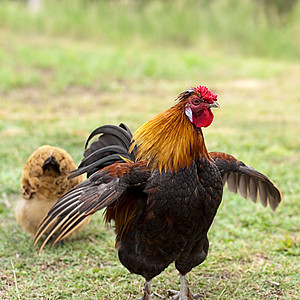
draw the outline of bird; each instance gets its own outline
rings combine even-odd
[[[89,216],[100,210],[105,208],[105,222],[114,222],[116,237],[116,246],[120,262],[132,273],[141,275],[145,280],[142,300],[150,300],[155,293],[151,291],[151,281],[173,262],[180,275],[180,291],[168,291],[174,300],[196,299],[201,296],[190,291],[186,275],[205,260],[209,249],[207,234],[216,214],[222,199],[223,191],[226,181],[230,190],[256,202],[259,197],[265,207],[268,203],[274,211],[281,201],[282,195],[278,188],[264,175],[229,154],[218,152],[208,152],[204,139],[202,128],[210,126],[214,118],[212,108],[219,107],[216,95],[203,84],[183,91],[176,99],[176,104],[144,124],[132,135],[125,124],[101,126],[93,131],[87,141],[83,159],[77,170],[72,171],[71,178],[87,172],[88,178],[63,196],[53,207],[40,225],[35,237],[34,246],[45,232],[50,231],[39,248],[40,252],[51,237],[53,246],[70,234]],[[88,147],[88,142],[98,134],[101,136]]]
[[[79,176],[75,178],[69,179],[68,180],[69,172],[77,168],[72,158],[68,152],[60,148],[47,145],[44,145],[37,148],[30,156],[27,160],[22,171],[20,187],[22,196],[17,202],[15,209],[15,216],[18,223],[29,233],[34,236],[40,223],[54,204],[68,191],[83,181],[83,176]],[[77,232],[77,233],[87,225],[90,218],[87,218],[83,224]]]

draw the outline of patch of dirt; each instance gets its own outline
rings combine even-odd
[[[263,252],[258,252],[254,254],[255,255],[251,257],[251,262],[255,265],[261,265],[266,263],[269,259],[267,255]]]
[[[41,272],[46,271],[44,270],[51,271],[57,271],[58,269],[59,268],[66,269],[68,268],[70,263],[69,262],[67,263],[63,260],[58,257],[54,260],[50,262],[44,261],[40,263],[36,264],[38,265]]]
[[[0,277],[2,284],[4,287],[7,286],[13,286],[15,284],[14,281],[13,275],[10,276],[6,275],[1,275]]]

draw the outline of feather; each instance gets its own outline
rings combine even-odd
[[[228,179],[228,173],[224,173],[223,175],[222,173],[222,179],[223,187],[225,185]]]
[[[129,133],[121,127],[116,126],[112,125],[105,125],[95,129],[90,135],[87,140],[85,146],[85,148],[87,148],[89,141],[95,136],[99,134],[103,134],[107,133],[110,134],[110,138],[113,139],[116,144],[119,144],[129,149],[131,137]]]
[[[256,180],[255,179],[251,177],[249,183],[249,195],[251,200],[255,203],[257,202],[258,193],[258,189]]]
[[[228,175],[227,184],[228,184],[228,188],[231,192],[236,193],[237,193],[237,176],[234,172],[230,172]]]
[[[260,181],[258,183],[259,189],[259,193],[261,202],[264,207],[266,207],[268,203],[268,195],[266,187],[264,183]]]
[[[242,174],[239,177],[239,187],[238,185],[239,192],[242,197],[246,199],[248,197],[249,193],[249,186],[248,177],[246,175]]]

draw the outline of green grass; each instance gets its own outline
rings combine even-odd
[[[93,39],[101,48],[103,44],[109,43],[126,47],[137,44],[148,47],[178,47],[182,50],[188,46],[203,51],[225,52],[230,55],[236,55],[242,50],[245,54],[264,55],[272,57],[292,58],[299,57],[299,46],[294,36],[299,34],[297,21],[299,16],[300,7],[299,2],[289,3],[285,6],[289,12],[279,17],[271,3],[267,8],[262,2],[254,3],[250,0],[239,2],[233,0],[201,1],[190,0],[144,1],[85,1],[76,0],[62,2],[58,6],[56,1],[45,1],[45,8],[40,14],[33,16],[26,9],[26,5],[20,5],[20,1],[3,1],[0,10],[0,28],[9,28],[24,34],[28,33],[45,34],[64,38],[66,34],[71,37],[86,40]]]
[[[30,15],[22,1],[2,1],[0,8],[0,255],[0,299],[134,299],[141,295],[144,282],[140,276],[130,274],[119,262],[114,247],[114,229],[105,227],[100,213],[94,215],[91,223],[77,239],[52,248],[48,247],[38,256],[30,237],[16,224],[13,208],[19,195],[19,181],[24,163],[33,150],[44,143],[64,148],[80,163],[85,139],[94,128],[102,124],[116,124],[123,122],[133,130],[156,114],[171,106],[178,93],[191,86],[205,83],[219,96],[220,110],[215,111],[214,124],[203,131],[209,151],[223,151],[232,154],[270,177],[282,191],[283,201],[275,213],[229,192],[225,188],[223,201],[209,234],[210,250],[207,260],[188,275],[192,291],[203,293],[207,299],[299,299],[300,209],[300,146],[299,133],[300,123],[298,43],[297,38],[299,3],[289,12],[281,16],[272,11],[265,13],[262,7],[247,1],[234,7],[231,1],[216,0],[208,3],[189,1],[164,2],[154,1],[130,1],[126,4],[116,1],[92,1],[88,4],[64,1],[60,6],[54,1],[44,1],[47,9],[36,15]],[[173,264],[166,271],[153,280],[153,289],[164,296],[169,288],[178,289],[179,278]]]

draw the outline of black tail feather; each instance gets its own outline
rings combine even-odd
[[[101,158],[94,162],[94,163],[82,166],[79,168],[73,171],[70,172],[72,173],[68,178],[70,179],[85,173],[87,173],[87,177],[89,177],[94,173],[103,168],[106,166],[113,164],[113,163],[123,161],[123,160],[119,154],[112,154],[105,157]],[[124,157],[129,159],[131,158],[129,157]]]
[[[87,156],[83,159],[78,167],[79,168],[89,165],[99,160],[100,159],[110,155],[115,154],[128,155],[128,153],[124,147],[118,145],[114,145],[112,146],[106,146],[102,148],[98,149],[95,149],[91,154]]]
[[[125,148],[129,148],[130,146],[131,137],[129,133],[125,130],[119,126],[111,125],[105,125],[95,129],[90,135],[87,140],[85,146],[86,149],[88,145],[88,144],[92,138],[99,134],[108,134],[115,142],[115,144],[120,144],[124,146]],[[102,137],[101,135],[98,140],[101,141]]]
[[[81,162],[77,169],[71,172],[72,174],[68,177],[71,178],[87,173],[87,177],[91,176],[92,174],[101,169],[116,162],[122,162],[124,158],[135,162],[136,154],[136,148],[131,152],[129,154],[129,149],[131,144],[132,134],[129,128],[125,124],[121,123],[119,126],[113,125],[106,125],[96,128],[90,135],[87,140],[85,145],[84,158]],[[97,135],[100,135],[98,139],[90,144],[89,148],[88,146],[90,141]]]

